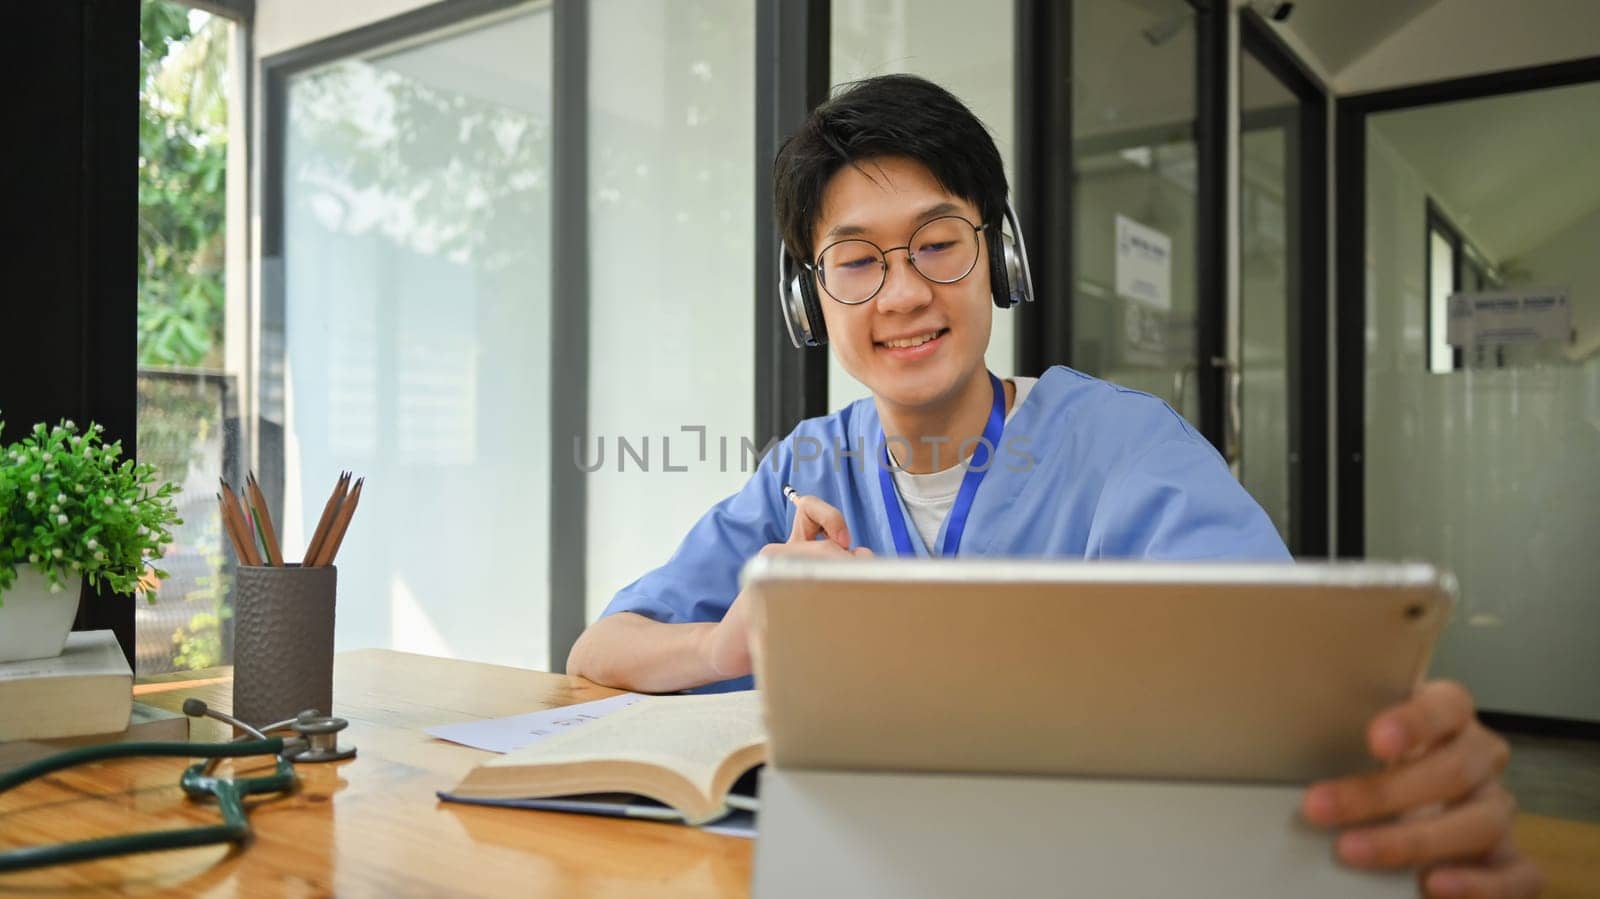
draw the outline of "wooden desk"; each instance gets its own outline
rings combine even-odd
[[[478,717],[491,717],[603,698],[617,692],[577,678],[379,650],[341,653],[336,660],[335,711],[352,722],[344,737],[359,747],[359,758],[340,764],[299,766],[303,789],[292,798],[255,803],[250,814],[255,841],[241,852],[212,846],[0,875],[0,895],[56,896],[71,893],[201,895],[211,897],[270,895],[497,896],[745,896],[749,890],[752,842],[674,825],[442,803],[434,797],[489,753],[432,740],[421,728]],[[0,849],[215,821],[215,811],[188,802],[177,786],[181,759],[119,760],[64,772],[0,796]],[[1520,814],[1516,826],[1518,842],[1538,860],[1551,880],[1547,899],[1600,896],[1600,825]],[[231,708],[231,682],[225,672],[136,688],[140,700],[175,710],[191,695],[221,709]],[[196,739],[224,739],[226,728],[209,720],[195,723]]]
[[[380,650],[341,652],[335,664],[335,713],[351,721],[342,737],[359,748],[358,758],[337,764],[297,766],[303,789],[292,798],[255,803],[249,814],[255,840],[243,850],[203,847],[0,875],[0,894],[60,895],[62,891],[131,895],[158,893],[215,897],[273,895],[430,896],[747,896],[753,843],[675,825],[444,803],[434,797],[490,753],[433,740],[421,728],[479,717],[494,717],[602,698],[618,693],[577,678]],[[0,796],[0,849],[215,822],[216,811],[186,801],[177,784],[184,760],[140,758],[72,769]],[[231,679],[221,675],[139,687],[139,700],[175,710],[192,695],[221,710],[231,709]],[[194,727],[195,739],[225,739],[227,728],[208,719]]]

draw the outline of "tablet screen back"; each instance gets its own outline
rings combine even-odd
[[[746,568],[758,685],[764,693],[772,762],[790,768],[1043,774],[1301,782],[1371,768],[1364,732],[1372,714],[1408,696],[1423,674],[1453,598],[1452,581],[1427,565],[1362,563],[1259,565],[1194,563],[1077,563],[994,560],[811,560],[760,557]]]

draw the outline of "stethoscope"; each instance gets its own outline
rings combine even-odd
[[[0,774],[0,792],[54,772],[82,764],[116,758],[151,756],[170,756],[206,759],[186,767],[179,784],[190,800],[215,800],[223,821],[217,824],[17,849],[0,854],[0,872],[145,852],[223,843],[242,844],[250,835],[244,800],[249,795],[273,793],[288,795],[299,787],[293,763],[322,763],[354,758],[356,747],[339,748],[336,735],[348,726],[348,721],[312,709],[258,729],[224,713],[209,708],[202,700],[192,698],[183,702],[183,712],[192,717],[210,717],[243,731],[243,736],[223,743],[139,742],[77,747]],[[228,778],[215,777],[212,772],[222,758],[267,755],[275,756],[274,771],[268,775]],[[274,731],[294,731],[294,738],[268,736]]]
[[[345,719],[323,714],[314,709],[300,711],[295,717],[276,722],[258,729],[226,713],[210,709],[205,702],[197,698],[189,698],[182,704],[182,711],[191,717],[209,717],[232,726],[246,734],[235,741],[252,737],[258,740],[267,740],[269,732],[291,730],[297,734],[296,738],[285,741],[279,754],[291,763],[324,763],[354,758],[357,750],[353,746],[341,749],[337,743],[337,734],[349,725]],[[219,762],[221,758],[212,758],[206,764],[205,773],[209,774]]]

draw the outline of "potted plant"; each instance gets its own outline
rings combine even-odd
[[[172,539],[169,527],[180,523],[171,498],[178,488],[171,484],[157,485],[154,467],[123,458],[120,441],[105,445],[100,425],[92,424],[82,434],[70,420],[51,428],[39,423],[27,437],[10,445],[0,445],[0,661],[46,657],[60,654],[78,607],[82,582],[123,595],[144,594],[150,601],[165,572],[152,567]]]

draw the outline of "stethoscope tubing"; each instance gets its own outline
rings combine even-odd
[[[195,758],[221,758],[276,754],[283,750],[283,738],[272,737],[262,740],[236,741],[224,743],[150,742],[115,743],[75,748],[25,764],[0,776],[0,793],[26,782],[62,769],[113,758],[152,756]]]

